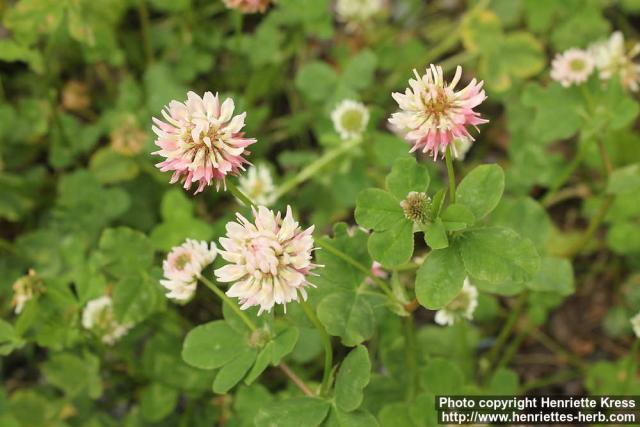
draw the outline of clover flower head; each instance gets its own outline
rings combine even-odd
[[[630,322],[632,326],[633,331],[636,336],[636,337],[640,338],[640,313],[638,313],[630,319]]]
[[[276,190],[269,168],[265,165],[260,164],[249,168],[246,174],[240,177],[239,178],[239,187],[242,192],[248,196],[251,200],[260,205],[269,206],[273,204],[276,200],[275,193]]]
[[[33,269],[29,269],[28,274],[17,279],[12,285],[13,295],[12,305],[14,306],[14,312],[16,315],[22,312],[26,303],[39,293],[42,291],[42,281]]]
[[[164,279],[160,281],[161,285],[168,290],[167,297],[181,302],[189,301],[195,293],[198,280],[203,270],[214,261],[217,255],[217,249],[214,243],[208,244],[204,241],[196,241],[188,238],[182,245],[173,248],[163,262]]]
[[[469,278],[465,278],[463,287],[460,293],[450,302],[443,308],[437,311],[435,317],[435,322],[441,325],[453,325],[459,318],[465,318],[469,320],[473,320],[473,315],[478,303],[478,293],[477,288],[470,283]]]
[[[242,310],[254,306],[259,306],[259,314],[272,309],[275,304],[285,304],[292,301],[298,301],[300,296],[306,301],[307,295],[305,288],[312,285],[306,278],[318,266],[311,261],[314,242],[312,235],[314,226],[303,230],[294,219],[289,205],[284,218],[263,206],[252,208],[254,223],[237,213],[238,222],[228,222],[226,227],[227,235],[218,241],[224,250],[219,250],[220,255],[230,263],[214,271],[218,282],[234,283],[226,292],[229,297],[238,297]]]
[[[407,195],[405,199],[400,202],[400,206],[401,206],[407,219],[414,222],[424,224],[431,220],[431,198],[424,192],[411,191]]]
[[[247,14],[252,13],[264,13],[268,7],[272,0],[224,0],[225,6],[229,9],[237,9],[243,13]]]
[[[238,175],[248,161],[243,157],[251,153],[246,148],[257,141],[252,138],[245,138],[241,131],[244,126],[246,112],[234,116],[234,101],[228,97],[221,104],[218,95],[207,92],[202,97],[190,91],[185,102],[172,101],[161,111],[165,122],[154,117],[153,131],[157,136],[155,143],[161,149],[153,153],[166,159],[156,165],[162,171],[174,171],[170,183],[181,181],[185,189],[189,189],[193,183],[199,183],[195,193],[201,192],[205,187],[215,181],[217,191],[228,175]]]
[[[359,102],[352,100],[344,100],[338,104],[331,114],[331,118],[335,129],[343,140],[347,140],[356,138],[360,138],[368,123],[369,119],[369,112],[365,105]]]
[[[590,51],[594,59],[596,68],[598,69],[600,78],[604,80],[608,80],[617,75],[624,87],[632,91],[637,91],[640,87],[640,63],[634,62],[634,58],[640,54],[640,43],[635,43],[631,48],[627,50],[623,34],[617,31],[612,34],[608,40],[596,43],[590,47]]]
[[[480,117],[480,113],[472,110],[486,99],[482,81],[478,82],[474,78],[465,88],[456,91],[455,88],[459,82],[462,75],[462,69],[459,65],[452,81],[447,84],[444,80],[444,74],[441,67],[431,64],[423,76],[419,75],[414,69],[415,79],[409,79],[409,86],[404,93],[391,94],[398,104],[401,111],[394,113],[389,119],[390,124],[400,133],[404,133],[404,138],[413,145],[411,152],[419,151],[432,154],[435,161],[439,153],[443,153],[450,144],[457,139],[464,139],[469,142],[474,141],[466,126],[476,126],[489,121]]]
[[[335,6],[336,15],[338,20],[342,22],[347,23],[349,27],[352,27],[370,20],[376,15],[382,12],[384,5],[384,0],[337,0]]]
[[[112,299],[106,295],[92,300],[87,303],[82,314],[82,325],[85,329],[90,330],[97,334],[106,345],[113,345],[116,341],[127,333],[132,326],[128,324],[120,324],[115,318]]]
[[[552,69],[550,74],[552,79],[558,82],[563,86],[568,87],[572,85],[578,85],[587,81],[594,69],[595,64],[592,56],[588,51],[574,48],[556,55],[552,62]]]

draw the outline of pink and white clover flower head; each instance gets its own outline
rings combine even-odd
[[[164,279],[160,281],[161,285],[168,290],[167,297],[181,302],[189,301],[195,293],[198,281],[204,269],[214,261],[217,255],[217,249],[214,243],[208,244],[204,241],[197,241],[188,239],[181,246],[174,247],[163,262]]]
[[[298,301],[300,296],[306,301],[307,295],[305,288],[313,285],[306,279],[318,265],[312,263],[312,253],[314,249],[313,226],[303,230],[294,219],[289,205],[284,218],[263,206],[252,208],[254,223],[237,213],[237,222],[229,222],[226,227],[227,235],[219,240],[220,245],[224,250],[219,250],[220,255],[229,263],[213,272],[219,282],[233,283],[226,293],[229,297],[237,297],[243,310],[253,306],[259,306],[259,314],[270,311],[276,304],[284,304],[293,301]]]
[[[434,161],[455,139],[465,139],[469,141],[475,141],[466,127],[488,123],[474,109],[486,99],[482,81],[478,82],[474,78],[464,89],[454,90],[462,77],[462,68],[458,65],[453,80],[449,83],[445,82],[442,67],[431,64],[422,77],[414,68],[415,79],[409,79],[409,85],[404,94],[397,92],[391,94],[401,109],[389,118],[390,124],[399,132],[404,134],[404,138],[413,145],[410,152],[419,151],[433,155]]]
[[[234,116],[234,101],[227,97],[221,104],[218,96],[207,91],[202,98],[194,92],[189,92],[185,102],[171,101],[162,111],[164,121],[154,117],[153,131],[157,136],[155,143],[161,149],[153,153],[166,159],[156,165],[162,172],[173,171],[170,183],[181,181],[185,189],[189,189],[192,184],[198,183],[195,193],[201,192],[207,186],[215,182],[217,191],[228,175],[237,176],[248,162],[244,156],[251,154],[246,148],[255,143],[256,139],[244,137],[242,130],[245,124],[246,112]]]

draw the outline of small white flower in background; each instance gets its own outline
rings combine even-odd
[[[586,82],[589,77],[592,73],[595,65],[592,56],[588,51],[574,48],[556,55],[552,62],[552,69],[550,74],[552,79],[560,83],[563,87],[568,87],[574,84],[577,85]]]
[[[116,321],[114,313],[112,299],[108,296],[102,296],[87,303],[82,314],[82,324],[85,329],[90,330],[97,334],[105,344],[112,345],[120,338],[128,332],[131,326],[127,324],[121,324]]]
[[[229,297],[238,297],[242,310],[254,306],[260,306],[259,314],[272,309],[275,304],[284,304],[286,310],[286,303],[299,300],[299,294],[306,301],[307,295],[305,288],[312,285],[306,278],[317,265],[311,262],[314,242],[312,235],[314,226],[303,230],[293,218],[289,205],[284,218],[263,206],[252,208],[255,223],[251,222],[237,213],[238,222],[229,222],[226,227],[227,235],[218,241],[224,250],[219,250],[220,255],[230,263],[214,271],[218,281],[234,283],[226,293]]]
[[[332,121],[335,129],[343,140],[347,140],[361,137],[369,121],[369,112],[366,106],[359,102],[352,100],[344,100],[338,104],[331,114]]]
[[[12,304],[14,307],[15,314],[20,314],[23,310],[26,303],[34,297],[34,296],[42,291],[41,286],[42,281],[36,274],[34,270],[29,269],[28,274],[17,279],[12,286],[13,290],[13,297]]]
[[[633,330],[633,331],[636,336],[636,337],[640,338],[640,312],[630,319],[630,320]]]
[[[618,31],[612,34],[608,40],[596,43],[590,47],[590,51],[593,57],[601,79],[606,80],[611,79],[613,76],[618,75],[623,86],[632,91],[637,91],[640,87],[640,64],[633,61],[636,56],[640,53],[640,43],[636,43],[627,51],[625,45],[624,37],[622,33]]]
[[[266,165],[257,165],[249,168],[246,174],[239,177],[239,187],[241,191],[249,197],[249,199],[259,205],[270,206],[275,202],[275,193],[276,189],[269,169]]]
[[[208,244],[204,241],[196,241],[188,238],[181,246],[174,247],[163,262],[164,279],[160,281],[161,285],[169,291],[166,295],[169,298],[182,302],[190,300],[195,293],[198,280],[203,270],[214,261],[217,255],[217,249],[214,243]]]
[[[336,14],[339,21],[349,24],[349,26],[354,26],[365,22],[382,12],[384,5],[384,0],[337,0],[335,7]]]
[[[435,316],[435,322],[441,325],[452,325],[460,318],[465,318],[469,320],[472,320],[474,312],[477,306],[478,294],[477,288],[472,285],[471,284],[468,278],[466,278],[461,292],[448,304],[437,312]]]

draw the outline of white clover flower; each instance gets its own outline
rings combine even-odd
[[[87,303],[82,314],[82,325],[85,329],[90,330],[97,334],[106,345],[113,345],[116,341],[127,333],[132,326],[128,324],[120,324],[115,318],[112,300],[109,296],[102,296]]]
[[[259,205],[270,206],[276,201],[275,194],[276,189],[269,169],[266,165],[255,165],[257,166],[250,167],[245,175],[239,177],[239,187],[241,191],[249,197],[249,199]]]
[[[153,118],[155,124],[152,128],[157,137],[155,144],[161,149],[151,154],[165,157],[164,161],[156,165],[162,172],[173,171],[170,183],[182,181],[184,189],[189,189],[193,183],[198,183],[196,194],[215,181],[217,191],[228,175],[238,175],[248,161],[243,157],[251,153],[246,148],[257,142],[254,138],[245,138],[242,130],[245,125],[246,112],[234,115],[235,103],[230,97],[220,103],[219,96],[206,91],[203,98],[193,92],[188,92],[186,102],[171,101],[162,112],[165,121]]]
[[[213,242],[210,246],[204,241],[196,241],[188,238],[181,246],[174,247],[163,262],[163,270],[165,279],[160,281],[161,285],[169,291],[166,295],[169,298],[182,302],[190,300],[195,293],[198,280],[203,270],[214,261],[217,255],[217,248]]]
[[[221,256],[230,263],[214,271],[218,281],[234,283],[226,292],[229,297],[238,297],[242,310],[254,306],[260,306],[259,314],[272,309],[275,304],[284,304],[286,310],[286,303],[299,300],[299,294],[305,301],[307,297],[305,287],[312,286],[306,278],[317,265],[311,261],[314,241],[312,236],[313,226],[303,230],[293,218],[291,209],[288,205],[284,220],[279,212],[277,214],[263,206],[252,208],[255,223],[251,222],[237,213],[238,222],[229,222],[226,227],[227,236],[219,239],[219,243],[225,249],[219,251]]]
[[[474,79],[464,88],[459,90],[455,89],[462,76],[462,68],[458,66],[452,81],[448,84],[444,80],[444,73],[442,67],[431,64],[424,74],[420,75],[414,70],[415,78],[409,79],[409,86],[404,93],[395,92],[391,95],[398,104],[400,111],[393,113],[389,120],[396,132],[403,133],[406,140],[413,145],[410,152],[419,151],[433,154],[434,161],[450,145],[456,140],[464,139],[471,143],[474,139],[467,130],[467,126],[476,126],[489,122],[473,109],[486,99],[482,81],[478,82]]]
[[[337,0],[335,7],[336,14],[339,21],[346,23],[352,26],[360,24],[370,20],[376,15],[382,12],[384,5],[383,0]]]
[[[472,320],[474,312],[477,306],[478,294],[477,288],[471,284],[468,277],[465,278],[463,287],[459,294],[448,304],[443,308],[437,311],[435,317],[435,322],[441,325],[453,325],[458,319],[463,318],[470,320]]]
[[[573,48],[555,56],[552,62],[552,69],[550,74],[552,79],[560,83],[563,87],[568,87],[574,84],[577,85],[586,82],[589,77],[592,73],[595,65],[592,56],[588,51],[574,48]]]
[[[640,313],[637,313],[635,316],[630,319],[630,322],[632,326],[634,334],[636,335],[636,337],[640,338]]]
[[[636,43],[627,51],[625,47],[624,35],[621,32],[617,31],[612,34],[608,40],[596,43],[590,47],[590,51],[593,57],[601,79],[608,80],[614,76],[618,75],[623,86],[632,91],[637,91],[640,86],[640,64],[633,62],[634,58],[640,53],[640,43]]]
[[[29,269],[28,274],[17,279],[12,286],[13,290],[13,297],[12,304],[14,307],[14,311],[16,315],[22,312],[27,302],[32,299],[35,295],[41,291],[41,279],[36,274],[34,270]]]
[[[356,138],[360,138],[368,123],[369,119],[369,112],[366,106],[359,102],[352,100],[344,100],[338,104],[331,114],[332,121],[335,129],[343,140],[347,140]]]

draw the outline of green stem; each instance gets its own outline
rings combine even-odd
[[[540,388],[559,383],[563,383],[569,380],[582,377],[582,374],[579,372],[567,371],[562,371],[553,374],[549,376],[526,383],[520,387],[519,394],[524,394],[529,391]]]
[[[319,158],[301,170],[293,177],[282,183],[277,189],[275,193],[275,198],[278,199],[287,193],[312,177],[326,166],[343,154],[349,151],[362,143],[363,138],[359,138],[344,143],[334,149],[327,151]]]
[[[300,303],[306,315],[320,334],[325,348],[325,353],[323,377],[320,391],[320,395],[325,396],[329,390],[330,385],[331,373],[333,366],[333,350],[330,337],[322,324],[319,320],[314,311],[308,304],[307,302],[301,299]]]
[[[256,206],[256,204],[234,184],[230,181],[226,181],[226,185],[230,192],[247,207]]]
[[[405,330],[405,342],[406,360],[407,368],[406,372],[407,376],[407,392],[406,390],[407,401],[411,402],[415,399],[417,391],[418,368],[417,359],[417,354],[415,330],[413,315],[411,313],[403,319]]]
[[[149,12],[146,4],[146,0],[138,0],[138,12],[142,35],[144,52],[146,60],[147,66],[153,62],[153,53],[151,45],[150,30],[150,25]]]
[[[503,346],[506,342],[522,311],[528,297],[528,292],[524,291],[519,297],[514,308],[511,311],[509,316],[503,326],[493,346],[488,355],[489,365],[489,370],[493,366]]]
[[[605,145],[603,140],[600,135],[597,139],[597,143],[602,161],[603,167],[604,172],[607,177],[612,173],[613,167]]]
[[[466,373],[472,374],[473,367],[471,353],[469,346],[469,342],[467,336],[467,320],[462,317],[463,316],[458,316],[455,323],[453,327],[457,328],[458,338],[461,345],[462,353],[463,357],[463,361],[462,361],[465,372]]]
[[[538,341],[549,350],[561,357],[567,360],[568,363],[581,370],[585,370],[585,365],[580,359],[570,352],[564,349],[561,345],[556,342],[550,337],[535,327],[532,327],[529,332],[532,337]]]
[[[384,293],[395,302],[397,302],[395,295],[388,284],[372,273],[370,268],[368,268],[342,251],[326,241],[326,239],[315,239],[315,244],[330,253],[338,257],[369,276],[373,280],[375,284],[379,286]]]
[[[640,339],[636,338],[633,344],[630,352],[625,381],[623,387],[622,394],[626,394],[630,384],[631,386],[632,379],[635,375],[636,371],[636,362],[638,351],[640,344]]]
[[[579,150],[574,156],[570,163],[565,167],[560,175],[554,180],[546,194],[542,200],[542,204],[546,207],[550,206],[554,200],[556,194],[566,181],[570,178],[581,163],[585,151],[579,148]]]
[[[445,156],[448,177],[450,202],[451,204],[455,203],[455,197],[456,185],[455,172],[453,167],[452,158],[452,154],[451,145],[449,144],[446,149]]]
[[[497,365],[496,369],[506,366],[511,360],[526,337],[528,332],[529,327],[527,326],[520,329],[516,336],[504,352],[503,357],[499,361]]]
[[[438,64],[443,68],[443,72],[447,72],[460,65],[472,60],[477,57],[477,53],[466,52],[462,52],[449,57],[442,61]]]
[[[199,278],[201,282],[207,286],[211,290],[226,304],[236,313],[249,328],[251,331],[255,331],[258,328],[240,308],[236,303],[235,303],[221,290],[211,281],[204,276],[200,276]]]
[[[563,255],[568,258],[573,258],[582,251],[591,239],[602,222],[612,205],[614,200],[614,195],[607,195],[601,205],[600,208],[594,217],[592,217],[587,228],[587,229],[578,242],[570,247]]]

